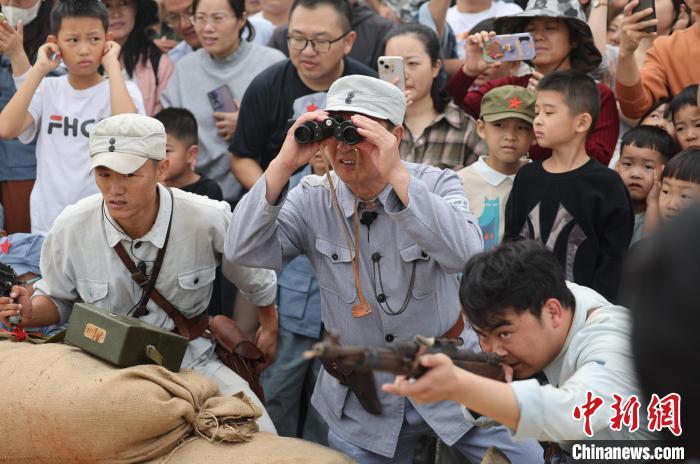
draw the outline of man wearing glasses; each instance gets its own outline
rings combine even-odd
[[[305,113],[325,106],[326,91],[334,81],[343,76],[357,74],[376,77],[376,73],[368,67],[345,56],[351,51],[357,34],[351,30],[352,12],[346,0],[296,0],[292,7],[289,24],[288,43],[290,51],[290,59],[274,64],[260,74],[252,81],[243,98],[236,131],[229,149],[232,155],[232,169],[235,176],[245,189],[250,189],[278,152],[290,125],[289,121]]]
[[[165,50],[174,63],[189,53],[197,49],[201,46],[193,25],[189,18],[193,13],[193,0],[162,0],[163,20],[167,26],[171,28],[182,40],[169,51]],[[155,41],[162,50],[167,39]]]

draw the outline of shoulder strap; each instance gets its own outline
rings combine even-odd
[[[148,300],[152,299],[157,305],[161,307],[174,322],[178,333],[189,340],[199,337],[206,329],[208,325],[208,318],[205,312],[191,319],[187,319],[164,297],[154,288],[161,268],[164,255],[168,245],[175,205],[172,191],[168,188],[172,203],[171,213],[163,247],[159,251],[155,261],[151,278],[147,279],[130,258],[120,241],[113,247],[122,262],[129,271],[133,280],[144,289],[133,316],[138,317],[149,313],[146,308]]]

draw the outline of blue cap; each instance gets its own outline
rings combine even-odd
[[[30,272],[40,276],[40,257],[42,246],[44,241],[44,237],[38,234],[16,233],[0,239],[0,262],[8,265],[12,267],[18,276]]]

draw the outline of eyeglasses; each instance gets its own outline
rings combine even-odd
[[[207,23],[211,24],[214,28],[220,26],[227,21],[235,17],[233,15],[229,15],[221,13],[216,13],[211,15],[202,14],[198,14],[190,17],[190,22],[194,25],[198,27],[205,27]]]
[[[190,19],[192,15],[191,11],[186,13],[172,13],[167,15],[163,18],[163,22],[168,26],[171,27],[183,24],[183,23],[187,24],[191,24]]]
[[[332,44],[339,41],[348,35],[352,31],[347,31],[335,40],[308,39],[303,37],[287,36],[289,47],[296,50],[304,50],[307,46],[310,43],[313,50],[317,52],[324,53],[329,51]]]

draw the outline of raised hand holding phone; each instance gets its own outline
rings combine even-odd
[[[405,83],[406,79],[405,74],[405,67],[403,58],[396,56],[380,56],[378,59],[378,73],[380,79],[392,83],[404,91],[406,87]]]
[[[638,4],[632,10],[633,14],[641,12],[646,10],[651,9],[651,13],[644,17],[645,21],[656,19],[655,0],[638,0]],[[643,32],[652,33],[657,32],[656,25],[650,25],[643,30]]]
[[[485,60],[484,55],[485,44],[491,39],[496,36],[495,32],[488,32],[482,31],[468,36],[466,40],[467,46],[465,63],[463,66],[462,71],[468,76],[475,78],[487,70],[493,68],[501,67],[501,62],[497,61],[490,63]]]
[[[624,13],[620,36],[620,44],[619,48],[621,57],[633,54],[639,46],[641,39],[646,38],[653,38],[656,34],[656,27],[658,20],[653,16],[649,16],[654,14],[654,8],[639,9],[639,5],[641,4],[641,0],[633,0],[625,6],[623,12]],[[649,28],[653,28],[653,32],[649,32]]]

